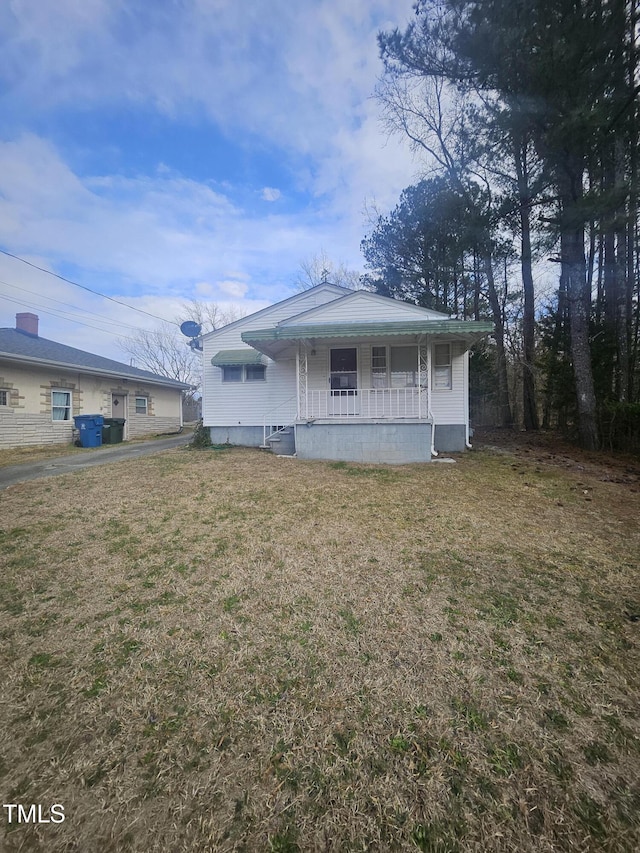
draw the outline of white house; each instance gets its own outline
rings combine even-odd
[[[468,380],[468,347],[492,331],[491,323],[451,320],[447,315],[364,291],[351,291],[326,282],[203,336],[203,421],[214,443],[269,447],[279,453],[305,458],[369,462],[426,462],[440,451],[460,451],[469,445]]]

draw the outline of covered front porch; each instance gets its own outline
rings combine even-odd
[[[295,362],[296,400],[296,420],[330,419],[349,420],[411,419],[430,420],[431,376],[438,376],[438,370],[450,371],[450,350],[434,353],[428,335],[420,329],[399,328],[393,323],[373,324],[285,327],[243,333],[243,340],[257,350],[277,362]],[[431,364],[435,357],[441,364]]]
[[[435,453],[433,442],[435,420],[432,405],[433,393],[443,392],[454,400],[457,420],[462,430],[459,442],[463,450],[467,434],[463,413],[463,354],[468,349],[469,324],[465,322],[428,320],[419,322],[334,323],[319,325],[286,325],[243,333],[242,340],[277,363],[288,363],[295,380],[295,395],[289,404],[296,416],[287,423],[295,425],[295,452],[298,457],[370,462],[427,462]],[[272,413],[270,423],[284,424],[285,418]]]

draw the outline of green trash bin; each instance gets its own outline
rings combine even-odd
[[[102,444],[114,444],[121,443],[123,439],[125,419],[121,418],[105,418],[102,433]]]

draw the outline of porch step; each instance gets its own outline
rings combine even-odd
[[[276,455],[289,455],[295,452],[295,440],[292,428],[285,428],[278,431],[272,435],[266,438],[266,443],[271,451]]]

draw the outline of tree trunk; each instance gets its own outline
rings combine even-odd
[[[490,254],[485,254],[484,259],[484,269],[487,281],[489,302],[491,307],[495,328],[497,364],[496,368],[498,384],[498,402],[500,426],[509,428],[513,427],[513,418],[509,400],[508,385],[507,362],[505,345],[504,318],[495,286],[495,282],[492,265],[492,259]]]
[[[535,300],[532,264],[530,207],[531,202],[527,161],[527,142],[516,142],[514,160],[517,178],[521,236],[521,271],[523,286],[523,367],[522,385],[523,393],[523,419],[525,430],[539,430],[539,424],[535,384],[534,364],[535,356]]]
[[[521,225],[522,229],[521,244],[521,267],[524,297],[523,306],[523,414],[524,426],[526,430],[539,430],[539,424],[536,395],[534,367],[535,355],[535,312],[534,285],[532,269],[530,218],[528,202],[522,202],[521,207]]]
[[[578,426],[581,444],[586,449],[595,451],[598,447],[598,434],[596,416],[596,403],[594,389],[589,338],[589,320],[591,304],[590,294],[586,285],[586,268],[584,250],[584,226],[567,220],[566,213],[561,233],[561,251],[562,273],[566,281],[569,312],[571,354],[574,373],[578,415]]]

